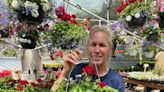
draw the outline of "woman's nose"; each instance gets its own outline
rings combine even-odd
[[[98,45],[94,47],[93,52],[97,53],[100,52],[100,47]]]

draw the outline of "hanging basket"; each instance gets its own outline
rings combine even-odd
[[[152,52],[144,52],[145,57],[148,58],[152,58],[154,55],[154,51],[150,51]]]
[[[36,46],[36,39],[29,35],[25,36],[27,37],[18,38],[22,40],[27,40],[27,42],[20,42],[20,43],[22,47],[22,48],[27,49],[34,49]],[[29,41],[31,42],[28,42]]]
[[[29,11],[29,13],[23,12],[25,13],[21,13],[24,11],[19,11],[17,14],[17,17],[20,22],[25,22],[27,24],[39,24],[43,21],[44,15],[44,11],[43,11],[41,6],[40,6],[38,11],[39,15],[38,17],[33,17]],[[24,10],[25,12],[25,9],[23,9]]]
[[[132,20],[130,21],[126,21],[129,27],[134,28],[141,27],[145,24],[146,20],[146,16],[140,17],[141,18],[136,18],[133,16],[132,15]]]

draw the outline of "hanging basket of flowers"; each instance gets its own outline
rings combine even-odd
[[[26,22],[28,24],[40,24],[46,16],[48,13],[52,8],[51,9],[51,4],[49,0],[7,0],[9,8],[10,9],[16,14],[19,21],[22,22]]]
[[[145,23],[148,17],[148,15],[150,12],[149,13],[150,9],[150,5],[149,2],[145,3],[145,2],[142,1],[144,0],[128,0],[128,2],[124,1],[118,6],[116,10],[119,14],[120,18],[127,23],[129,27],[142,27]]]
[[[75,15],[71,15],[65,12],[64,8],[63,6],[59,6],[55,11],[56,14],[59,20],[54,24],[53,29],[54,30],[49,31],[48,35],[54,47],[65,49],[68,49],[75,48],[81,40],[86,38],[88,33],[87,32],[86,26],[87,26],[87,21],[88,23],[89,19],[85,21],[86,23],[82,24],[83,23],[79,23],[75,20],[76,16]]]
[[[34,26],[23,25],[21,28],[22,29],[19,29],[18,33],[17,31],[18,36],[18,40],[20,44],[22,47],[22,48],[27,49],[34,49],[36,46],[36,42],[40,39],[38,39],[39,37],[39,33],[36,27]]]
[[[158,28],[153,27],[155,26],[147,26],[141,35],[142,37],[146,37],[147,40],[153,42],[157,42],[160,38],[160,34],[161,30]]]

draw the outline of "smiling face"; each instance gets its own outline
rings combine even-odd
[[[111,46],[109,42],[109,37],[108,37],[109,35],[105,32],[101,31],[97,31],[97,32],[92,33],[92,36],[91,34],[88,42],[87,45],[87,50],[88,56],[90,63],[91,64],[102,65],[107,63],[108,59],[111,54],[112,51]]]

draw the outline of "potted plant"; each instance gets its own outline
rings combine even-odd
[[[86,65],[83,69],[82,74],[80,74],[76,75],[74,80],[70,78],[70,79],[63,80],[62,82],[57,84],[58,85],[54,88],[53,92],[66,92],[64,91],[69,92],[118,92],[118,90],[106,85],[105,83],[100,81],[100,79],[98,79],[94,82],[91,81],[91,76],[95,74],[96,72],[96,70],[90,66],[88,65]]]
[[[149,13],[150,13],[150,3],[148,2],[144,3],[146,2],[143,2],[143,0],[129,0],[128,2],[124,1],[121,3],[122,4],[118,6],[117,9],[116,9],[119,14],[120,18],[126,22],[127,22],[128,26],[131,27],[139,27],[143,26],[146,21],[147,18]]]
[[[76,17],[77,16],[73,14],[73,15],[66,13],[64,8],[63,6],[59,6],[55,11],[57,18],[58,16],[58,20],[55,25],[54,23],[53,30],[49,31],[49,33],[47,34],[52,43],[54,47],[65,49],[71,49],[77,47],[78,44],[81,40],[86,38],[88,33],[87,30],[86,26],[88,25],[82,23],[78,23],[75,19]],[[88,22],[89,20],[90,19],[86,20]]]
[[[158,20],[159,26],[160,28],[164,28],[164,1],[160,0],[159,0],[158,4],[160,4],[156,7],[158,8],[157,14],[158,12],[159,18],[159,22]]]
[[[145,42],[143,46],[142,45],[142,49],[145,55],[145,57],[150,58],[152,58],[155,52],[157,52],[158,49],[153,43],[149,42]]]
[[[19,21],[22,22],[26,22],[26,24],[40,24],[43,20],[48,14],[49,11],[52,10],[51,4],[49,0],[7,0],[7,1],[9,8],[13,13],[14,14],[16,14]]]
[[[160,32],[161,32],[160,28],[155,28],[154,26],[148,25],[145,29],[141,35],[141,36],[146,38],[148,41],[157,42],[159,40],[160,36]]]

